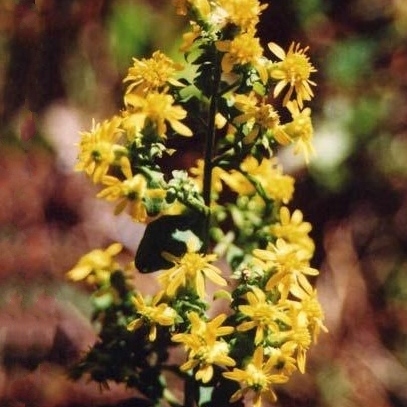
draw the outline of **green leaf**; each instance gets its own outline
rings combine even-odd
[[[180,215],[165,215],[148,224],[135,256],[135,264],[137,269],[142,273],[148,273],[163,269],[167,269],[171,267],[172,263],[163,258],[161,254],[167,252],[179,257],[186,252],[185,234],[179,232],[185,232],[190,231],[203,242],[204,229],[206,224],[206,218],[202,213],[190,211]]]
[[[211,387],[205,387],[201,386],[199,390],[199,406],[204,405],[211,402],[213,390],[214,389],[211,385]]]

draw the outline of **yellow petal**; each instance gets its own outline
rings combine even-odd
[[[268,47],[273,54],[277,56],[280,60],[284,60],[286,56],[286,54],[284,50],[277,44],[273,42],[269,42],[271,43],[268,43]]]
[[[75,281],[79,281],[84,279],[89,275],[92,270],[92,269],[89,265],[85,265],[83,266],[78,266],[74,268],[67,272],[67,277],[72,280]]]
[[[171,127],[179,134],[183,136],[190,137],[193,135],[192,131],[187,126],[176,120],[171,120],[170,123]]]

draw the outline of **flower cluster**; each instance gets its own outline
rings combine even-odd
[[[97,292],[110,284],[116,295],[110,303],[97,303],[97,315],[102,327],[99,342],[81,362],[78,375],[88,371],[96,381],[115,380],[137,388],[157,406],[165,398],[173,405],[187,407],[195,405],[227,405],[251,396],[255,407],[261,407],[263,397],[276,401],[275,385],[286,383],[294,371],[305,372],[307,351],[324,327],[323,314],[311,279],[319,274],[311,265],[315,245],[310,237],[311,225],[304,221],[301,210],[288,208],[294,192],[294,178],[284,173],[276,155],[278,148],[292,144],[308,161],[313,152],[311,110],[303,105],[313,97],[311,74],[315,71],[307,54],[308,49],[293,43],[287,52],[273,42],[264,50],[255,30],[261,13],[267,7],[256,0],[175,0],[176,12],[190,19],[190,30],[185,34],[181,49],[191,66],[187,70],[158,50],[148,59],[135,59],[125,79],[124,109],[110,120],[93,126],[91,131],[82,133],[76,170],[82,171],[101,187],[98,197],[115,203],[115,214],[127,210],[134,221],[146,223],[145,231],[134,258],[138,273],[157,273],[158,291],[151,298],[127,283],[126,276],[112,259],[121,249],[117,245],[85,255],[67,275],[75,280],[92,278]],[[186,382],[185,401],[176,401],[164,382],[166,370],[174,372]],[[182,158],[197,147],[204,152],[192,168],[181,168]],[[167,363],[171,349],[182,344],[185,357],[176,367]],[[215,315],[210,303],[220,298],[225,308]],[[223,267],[216,263],[221,257],[225,260]],[[282,122],[283,115],[292,119]]]

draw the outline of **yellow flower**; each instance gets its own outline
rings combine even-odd
[[[125,95],[126,112],[124,113],[123,126],[126,130],[131,130],[136,134],[142,131],[146,125],[152,125],[159,138],[165,139],[167,130],[166,121],[170,124],[171,128],[180,135],[185,136],[192,136],[192,131],[180,121],[187,116],[187,112],[179,105],[174,105],[174,98],[170,95],[155,92],[151,92],[144,97],[131,93]]]
[[[275,138],[280,144],[287,144],[291,142],[291,138],[286,134],[280,125],[279,115],[271,104],[266,103],[263,97],[259,103],[259,100],[253,91],[247,95],[243,94],[234,95],[234,106],[243,113],[234,118],[233,122],[239,125],[244,124],[249,125],[252,129],[243,141],[246,143],[250,143],[254,141],[258,134],[262,131],[272,130]]]
[[[235,362],[232,358],[228,356],[229,350],[229,345],[223,340],[218,340],[217,338],[232,333],[234,328],[230,326],[221,326],[226,318],[226,314],[220,314],[209,322],[202,320],[197,313],[193,312],[187,314],[191,324],[190,333],[180,333],[172,336],[173,342],[183,343],[188,352],[188,360],[180,367],[184,372],[198,367],[194,378],[205,383],[209,382],[213,375],[213,365],[222,366],[234,366]]]
[[[274,403],[277,399],[276,395],[272,388],[273,384],[280,384],[288,382],[288,377],[284,374],[274,372],[274,358],[264,359],[264,351],[263,347],[257,347],[250,362],[246,365],[244,369],[234,368],[232,372],[227,372],[223,373],[223,376],[231,380],[239,382],[241,388],[232,395],[230,402],[234,403],[249,393],[253,393],[254,397],[252,403],[253,407],[261,407],[263,396]]]
[[[265,348],[264,352],[267,356],[273,365],[276,370],[283,374],[290,376],[293,372],[297,370],[296,360],[293,356],[295,353],[296,348],[296,344],[287,342],[278,347],[269,347]]]
[[[298,368],[301,373],[305,373],[306,358],[306,354],[311,344],[311,335],[308,326],[309,321],[307,316],[305,312],[299,308],[294,305],[291,308],[290,312],[291,322],[291,330],[287,332],[287,341],[285,342],[286,346],[291,346],[296,352],[296,356]]]
[[[177,315],[176,311],[165,303],[160,303],[161,295],[155,296],[151,301],[151,305],[147,305],[140,293],[136,293],[132,300],[137,312],[141,316],[128,324],[127,329],[133,331],[138,329],[145,324],[149,325],[150,329],[148,338],[151,342],[155,341],[157,333],[157,325],[166,326],[170,326],[174,325]]]
[[[230,173],[226,172],[222,175],[222,179],[225,183],[231,190],[236,192],[241,195],[252,195],[255,193],[255,189],[252,183],[248,180],[246,176],[239,171],[232,169]]]
[[[254,156],[249,156],[241,163],[240,167],[243,172],[233,170],[229,173],[226,172],[222,174],[222,179],[228,186],[232,190],[242,195],[253,195],[256,191],[255,187],[248,177],[244,173],[248,174],[251,178],[259,183],[267,194],[270,199],[287,203],[291,200],[294,190],[294,180],[291,176],[282,174],[282,167],[278,165],[276,158],[267,159],[265,158],[259,163]]]
[[[270,226],[270,232],[277,238],[281,238],[289,243],[298,245],[308,251],[311,257],[313,254],[315,247],[313,240],[308,236],[312,228],[311,223],[303,221],[303,214],[298,208],[290,215],[289,209],[284,206],[280,208],[279,215],[279,221]]]
[[[274,90],[274,97],[277,97],[286,86],[290,86],[282,101],[285,106],[291,98],[295,90],[296,94],[296,99],[300,107],[303,108],[303,101],[310,100],[314,95],[310,85],[317,85],[310,79],[310,74],[317,71],[310,62],[309,58],[306,54],[308,47],[301,49],[299,44],[292,43],[287,53],[278,45],[274,43],[269,43],[267,47],[282,61],[271,64],[269,70],[269,74],[271,78],[278,80]]]
[[[220,8],[223,9],[223,13],[218,12],[216,13],[225,15],[224,19],[225,21],[223,25],[230,23],[237,26],[241,32],[246,32],[254,30],[259,20],[259,17],[262,11],[267,8],[267,4],[261,5],[258,0],[218,0],[217,3]]]
[[[283,125],[284,131],[297,143],[294,150],[295,154],[301,152],[308,164],[310,155],[316,154],[312,143],[313,139],[313,127],[311,119],[311,108],[305,108],[301,112],[296,101],[289,101],[286,106],[292,115],[292,122]]]
[[[103,198],[110,202],[119,201],[115,208],[115,215],[117,215],[124,211],[127,206],[129,207],[129,213],[134,220],[140,222],[145,222],[148,216],[146,207],[144,201],[146,197],[164,200],[166,194],[165,190],[159,188],[151,189],[147,189],[147,182],[145,178],[142,174],[137,174],[133,176],[130,166],[124,166],[122,170],[126,178],[123,180],[113,176],[104,176],[102,180],[103,183],[106,187],[97,194],[97,198]]]
[[[243,65],[250,64],[257,69],[260,77],[263,82],[267,82],[267,70],[261,59],[263,55],[263,49],[258,38],[254,36],[254,32],[246,32],[236,36],[233,40],[217,41],[216,44],[216,48],[220,51],[224,53],[221,63],[222,69],[224,73],[230,73],[236,65]]]
[[[129,68],[128,73],[123,82],[129,82],[129,85],[127,86],[126,93],[135,93],[141,96],[146,95],[148,92],[160,90],[169,84],[180,87],[185,86],[174,78],[174,73],[183,69],[181,64],[176,63],[160,51],[155,51],[150,59],[140,59],[133,58],[133,66]]]
[[[157,278],[165,288],[166,294],[171,297],[177,292],[178,288],[188,286],[195,289],[200,298],[205,298],[205,278],[207,278],[216,284],[222,286],[227,285],[226,280],[221,275],[222,271],[210,263],[217,259],[216,254],[203,254],[198,252],[195,244],[188,242],[187,247],[187,251],[182,257],[177,257],[169,253],[162,253],[163,257],[175,265],[163,273]]]
[[[202,29],[199,25],[192,21],[190,23],[191,27],[191,31],[184,33],[182,37],[183,37],[183,41],[180,47],[180,51],[183,52],[187,52],[192,46],[195,40],[200,37],[202,33]]]
[[[312,294],[312,287],[306,276],[315,276],[319,274],[318,270],[310,267],[309,262],[309,252],[296,245],[287,243],[281,237],[274,245],[270,243],[266,250],[260,249],[254,249],[253,254],[257,263],[266,270],[270,270],[274,272],[266,284],[266,290],[271,290],[276,287],[280,292],[282,300],[286,299],[289,293],[300,299],[304,294]]]
[[[291,200],[294,190],[294,180],[291,176],[283,174],[281,166],[278,165],[276,158],[263,159],[260,164],[258,162],[254,157],[250,156],[244,160],[241,166],[241,169],[255,178],[263,187],[270,198],[287,204]]]
[[[117,144],[123,135],[123,131],[120,129],[121,121],[120,117],[114,116],[110,121],[106,120],[101,124],[93,124],[91,132],[81,132],[81,139],[79,145],[78,163],[74,166],[76,171],[84,171],[95,183],[100,181],[104,175],[108,172],[110,165],[120,165],[121,160],[128,160],[127,156],[128,152],[124,146]]]
[[[317,290],[315,289],[310,293],[304,294],[300,297],[301,301],[293,302],[293,306],[301,310],[306,316],[308,323],[308,328],[310,331],[314,342],[316,343],[319,335],[320,331],[328,332],[328,330],[323,323],[324,318],[324,314],[320,303],[317,297]]]
[[[69,271],[66,273],[68,278],[74,281],[87,280],[88,283],[102,284],[108,281],[112,272],[120,268],[119,264],[114,260],[114,256],[120,253],[123,247],[120,243],[113,243],[106,250],[99,249],[95,249],[81,257],[77,264]]]
[[[279,322],[290,323],[290,318],[285,313],[281,306],[268,301],[264,292],[260,289],[256,287],[252,287],[252,292],[247,292],[247,297],[248,305],[239,305],[239,311],[251,319],[241,323],[237,328],[238,331],[247,331],[256,328],[255,343],[257,345],[261,344],[266,337],[269,331],[280,331]]]
[[[212,178],[211,182],[212,190],[217,193],[221,192],[223,188],[222,183],[223,176],[228,173],[224,170],[219,167],[215,166],[212,170],[211,174]],[[189,171],[194,177],[193,179],[196,184],[199,191],[202,191],[203,185],[204,161],[201,159],[197,159],[195,167],[191,167]]]

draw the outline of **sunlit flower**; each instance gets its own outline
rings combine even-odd
[[[211,263],[217,259],[216,254],[203,254],[198,251],[197,245],[193,242],[189,241],[187,245],[187,252],[183,255],[179,257],[173,255],[169,253],[162,253],[163,257],[175,265],[159,275],[158,279],[165,288],[166,294],[172,298],[180,287],[188,286],[195,289],[200,298],[205,298],[205,277],[221,287],[227,285],[226,280],[221,275],[222,271]]]
[[[311,333],[313,341],[316,343],[321,330],[325,332],[329,332],[323,322],[324,318],[324,314],[320,303],[317,297],[317,290],[313,289],[311,293],[302,293],[302,296],[300,297],[301,301],[297,301],[293,302],[293,306],[296,307],[303,312],[306,316],[308,323],[308,328]]]
[[[291,200],[294,190],[294,180],[291,176],[283,174],[282,169],[275,158],[267,159],[263,159],[260,164],[254,157],[250,156],[245,159],[241,165],[241,169],[260,183],[270,198],[287,204]]]
[[[225,183],[231,190],[236,192],[241,195],[253,195],[255,192],[255,188],[252,183],[248,180],[246,176],[239,171],[235,170],[230,170],[232,171],[226,173],[222,175],[222,179]]]
[[[224,73],[230,73],[236,65],[243,65],[250,64],[257,69],[260,77],[263,82],[267,82],[267,70],[265,66],[261,61],[263,54],[263,49],[260,43],[259,38],[255,37],[253,32],[245,32],[235,37],[231,40],[217,41],[216,46],[218,50],[224,53],[221,63],[222,69]]]
[[[195,375],[196,379],[206,383],[213,377],[213,364],[221,367],[234,366],[235,362],[232,358],[228,356],[229,350],[229,344],[222,339],[218,340],[219,337],[227,335],[233,332],[234,328],[230,326],[221,326],[226,318],[226,314],[220,314],[208,322],[201,319],[197,313],[193,312],[187,314],[191,324],[190,333],[180,333],[172,336],[173,342],[183,343],[188,352],[188,360],[180,366],[181,370],[186,371],[196,368],[198,368]]]
[[[84,171],[95,182],[100,182],[101,178],[107,173],[111,165],[120,165],[121,160],[128,160],[127,156],[128,152],[126,148],[118,143],[123,135],[123,131],[120,127],[121,123],[121,119],[116,116],[109,121],[107,120],[100,124],[93,123],[92,131],[88,132],[81,132],[81,139],[79,145],[78,163],[74,166],[76,171]]]
[[[253,254],[259,263],[263,267],[268,270],[272,270],[273,273],[266,285],[266,290],[271,290],[276,287],[279,291],[282,299],[286,299],[289,293],[300,299],[304,294],[312,294],[312,287],[306,276],[315,276],[319,274],[318,270],[309,266],[309,262],[310,256],[309,252],[296,245],[290,244],[279,238],[275,245],[270,243],[266,250],[260,249],[254,249]]]
[[[274,358],[268,358],[264,359],[264,351],[263,347],[257,347],[250,362],[246,365],[244,369],[235,368],[230,372],[224,372],[223,376],[231,380],[236,381],[240,384],[241,388],[232,395],[230,402],[234,403],[247,394],[252,392],[254,396],[252,404],[253,407],[261,407],[262,403],[262,396],[274,403],[277,399],[272,387],[272,385],[285,383],[289,380],[287,375],[279,373],[275,373],[274,364]]]
[[[310,252],[310,257],[313,254],[315,245],[309,234],[312,228],[311,223],[303,221],[303,214],[298,208],[290,215],[289,209],[284,206],[280,208],[279,215],[279,221],[270,226],[270,232],[277,238],[281,238],[292,244],[296,244]]]
[[[132,92],[144,96],[149,92],[154,91],[158,91],[169,84],[180,87],[184,86],[183,84],[174,78],[175,73],[183,69],[181,64],[176,63],[160,51],[155,51],[150,59],[139,59],[133,58],[133,66],[128,69],[128,74],[123,81],[129,83],[126,90],[126,93]]]
[[[279,81],[274,88],[274,96],[277,97],[287,85],[289,88],[283,99],[283,103],[285,106],[292,97],[294,90],[296,94],[296,99],[301,109],[304,101],[310,100],[313,96],[313,92],[310,85],[317,85],[310,79],[310,74],[317,71],[310,62],[309,58],[306,54],[308,47],[301,49],[299,44],[292,43],[287,53],[278,45],[274,43],[269,43],[268,45],[273,54],[277,56],[282,61],[271,64],[269,71],[270,77]]]
[[[131,331],[137,330],[142,326],[146,324],[150,327],[148,338],[151,342],[155,341],[157,333],[157,325],[166,326],[170,326],[174,325],[177,315],[176,311],[165,303],[159,303],[161,297],[160,295],[156,296],[151,300],[151,304],[147,304],[140,293],[136,293],[132,300],[139,317],[128,324],[127,329]]]
[[[296,154],[301,152],[308,164],[309,161],[309,157],[316,153],[312,143],[313,141],[313,127],[311,119],[311,109],[307,108],[300,110],[296,101],[289,101],[286,106],[292,116],[292,122],[283,125],[284,131],[295,141],[296,145],[294,151]]]
[[[267,300],[266,294],[260,289],[253,286],[252,291],[247,293],[247,297],[248,305],[241,305],[238,307],[240,312],[248,317],[250,319],[237,326],[237,331],[247,331],[256,328],[255,343],[257,345],[261,344],[267,335],[268,331],[280,331],[279,322],[290,323],[290,318],[285,313],[282,307]]]
[[[126,207],[129,207],[129,212],[131,216],[135,221],[144,222],[147,218],[147,211],[145,203],[146,197],[163,200],[166,194],[165,190],[159,188],[151,189],[147,189],[147,181],[142,174],[133,175],[131,169],[128,167],[124,167],[123,172],[126,178],[123,180],[113,176],[104,176],[102,182],[106,187],[97,194],[97,198],[102,198],[112,202],[118,201],[114,211],[116,215],[124,211]]]
[[[192,131],[185,125],[181,121],[187,116],[187,112],[179,105],[174,105],[174,98],[170,95],[154,92],[150,92],[144,97],[131,93],[127,94],[125,97],[126,110],[123,121],[123,126],[127,129],[134,129],[135,133],[141,132],[147,125],[152,126],[158,137],[165,140],[167,131],[167,122],[174,131],[183,136],[192,136]]]
[[[293,372],[297,370],[296,360],[293,356],[295,353],[297,345],[294,343],[287,342],[278,347],[266,347],[264,350],[265,355],[268,357],[274,368],[277,371],[288,376],[290,376]]]
[[[183,41],[180,47],[180,51],[183,52],[187,52],[192,46],[195,40],[200,37],[202,33],[202,29],[199,25],[192,21],[191,23],[190,21],[191,29],[189,32],[184,33],[182,37]]]
[[[248,156],[242,163],[240,167],[242,171],[233,170],[229,173],[222,174],[222,180],[234,191],[242,195],[252,195],[257,191],[251,180],[258,182],[262,187],[269,197],[271,199],[287,203],[291,200],[294,190],[294,180],[291,176],[283,174],[281,166],[279,166],[275,158],[267,159],[263,159],[260,164],[254,156]]]
[[[263,10],[267,8],[267,4],[262,4],[257,0],[217,0],[216,4],[225,11],[222,13],[224,16],[224,25],[230,23],[237,26],[242,32],[246,32],[254,30],[259,20],[260,15]],[[220,12],[215,10],[214,13],[220,14]]]
[[[99,249],[95,249],[81,257],[77,264],[69,271],[66,273],[68,278],[74,281],[86,280],[89,283],[103,284],[109,280],[111,273],[121,268],[114,258],[119,253],[120,253],[123,247],[120,243],[113,243],[106,250]]]
[[[287,337],[286,346],[291,346],[295,349],[296,353],[296,357],[298,368],[301,373],[305,372],[306,359],[306,355],[312,341],[310,332],[308,328],[308,318],[305,312],[299,308],[293,306],[290,313],[291,325],[291,330],[286,333]]]
[[[222,178],[227,172],[219,167],[215,166],[212,170],[211,174],[212,178],[211,182],[212,190],[217,193],[221,192],[223,188],[222,183]],[[200,191],[202,191],[203,185],[204,163],[202,159],[196,161],[195,167],[191,167],[189,171],[193,176],[194,181]]]
[[[264,131],[272,130],[275,139],[281,144],[287,144],[291,142],[291,138],[287,135],[280,125],[279,115],[272,105],[265,102],[263,97],[259,102],[259,98],[252,91],[249,95],[239,94],[234,96],[234,106],[243,113],[233,119],[234,124],[241,125],[243,124],[251,126],[251,130],[244,140],[245,143],[250,143],[254,141],[258,134]]]

